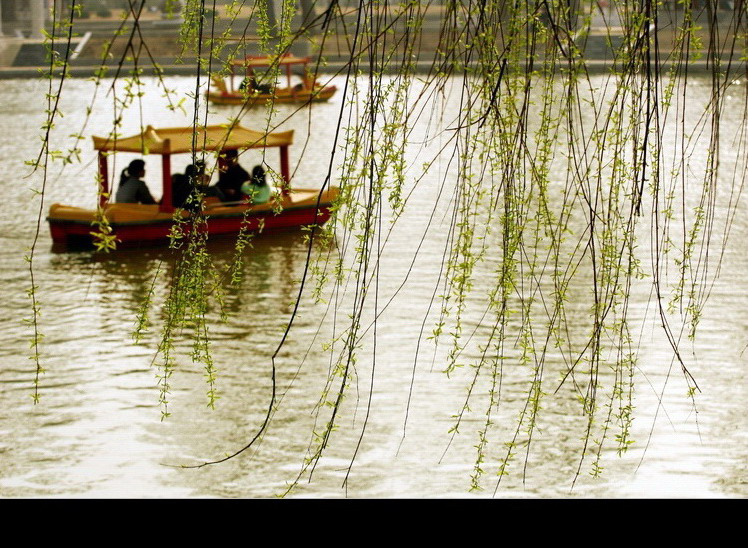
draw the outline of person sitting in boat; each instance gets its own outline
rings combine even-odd
[[[192,193],[196,190],[200,190],[205,194],[207,189],[205,169],[205,163],[198,160],[195,164],[191,164],[186,167],[184,174],[174,174],[172,177],[172,206],[187,209],[197,209],[196,196]],[[189,196],[193,196],[192,200]]]
[[[156,204],[146,184],[142,179],[145,175],[145,161],[138,159],[131,162],[121,173],[119,185],[115,198],[116,203],[127,203]]]
[[[271,194],[270,188],[266,180],[266,174],[264,168],[260,165],[258,165],[253,168],[251,179],[243,184],[241,188],[242,193],[246,195],[252,204],[259,204],[268,202]]]
[[[250,174],[238,163],[238,154],[237,150],[225,150],[219,157],[219,176],[218,181],[214,187],[217,196],[224,202],[237,201],[242,199],[241,189],[243,184],[250,179]]]
[[[322,87],[317,81],[315,76],[312,72],[307,69],[304,73],[302,77],[302,89],[313,90],[317,87]]]
[[[252,70],[248,69],[247,75],[242,81],[239,87],[240,91],[245,91],[248,93],[256,92],[266,94],[270,94],[273,90],[271,85],[267,84],[260,84],[257,80]]]

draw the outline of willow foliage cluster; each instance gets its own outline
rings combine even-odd
[[[720,169],[720,121],[729,89],[748,85],[746,2],[623,0],[607,4],[583,0],[513,0],[310,2],[278,1],[272,14],[266,2],[233,1],[219,15],[244,31],[215,33],[215,1],[182,1],[184,60],[199,63],[195,95],[184,105],[192,105],[195,127],[208,123],[200,81],[226,73],[229,60],[239,55],[249,24],[256,25],[261,52],[275,56],[303,43],[320,61],[314,68],[320,77],[345,76],[337,126],[325,129],[336,144],[323,185],[337,185],[342,190],[329,223],[309,229],[309,255],[299,292],[338,307],[334,337],[325,347],[332,359],[308,453],[297,480],[310,475],[333,438],[354,377],[362,341],[384,307],[378,293],[382,254],[421,185],[440,177],[432,208],[419,212],[429,220],[448,215],[441,269],[433,275],[435,324],[414,319],[420,347],[436,343],[446,349],[445,374],[468,370],[465,403],[454,411],[453,434],[458,435],[467,416],[480,417],[471,486],[480,489],[488,473],[500,479],[531,454],[546,402],[562,389],[576,395],[584,432],[574,479],[583,471],[598,475],[604,449],[611,445],[621,454],[630,446],[638,347],[630,322],[629,297],[633,287],[646,278],[660,323],[694,398],[699,388],[679,350],[683,340],[694,335],[719,263],[746,174],[746,162],[733,167],[730,205],[724,223],[714,219]],[[195,333],[194,359],[205,364],[211,404],[216,400],[216,373],[205,326],[206,302],[235,270],[213,265],[199,230],[176,232],[171,244],[184,251],[168,301],[160,355],[163,404],[168,404],[168,379],[174,370],[169,340],[177,326],[191,325]],[[525,383],[525,395],[508,438],[496,439],[495,422],[509,377]],[[686,122],[689,74],[707,68],[711,88],[698,123]],[[609,56],[604,64],[587,58],[585,45],[591,38],[593,17],[603,17]],[[129,48],[136,67],[126,77],[133,83],[126,101],[138,102],[137,89],[143,65],[155,65],[146,47]],[[267,430],[277,404],[274,361],[266,419],[248,442],[228,459],[251,447]],[[345,44],[348,59],[339,69],[326,68],[323,50],[332,39]],[[132,0],[127,20],[135,36],[144,2]],[[708,154],[693,160],[695,138],[708,134]],[[438,43],[425,45],[434,32],[423,30],[439,13]],[[741,158],[746,156],[745,130],[730,143]],[[272,105],[267,109],[267,131],[282,123]],[[244,232],[237,242],[237,258],[252,247]],[[658,42],[666,26],[673,37],[666,49]],[[139,317],[139,328],[149,324],[147,301]],[[637,252],[642,237],[649,240],[651,255]],[[427,137],[412,133],[419,123],[429,126]],[[275,354],[292,333],[293,316]],[[470,315],[482,318],[479,327],[465,320]],[[458,110],[445,108],[448,101],[459,103]],[[748,105],[742,105],[743,129]]]

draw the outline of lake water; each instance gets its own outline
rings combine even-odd
[[[327,379],[330,358],[321,345],[343,329],[345,310],[304,300],[290,336],[276,359],[278,385],[282,397],[266,434],[257,448],[225,463],[198,469],[179,468],[219,458],[243,446],[261,424],[270,396],[271,358],[285,330],[308,253],[300,232],[259,236],[241,260],[243,282],[225,296],[228,319],[222,323],[216,306],[207,315],[221,396],[214,411],[208,408],[202,368],[190,362],[188,334],[177,336],[178,368],[173,377],[168,420],[161,421],[154,359],[162,310],[154,309],[154,330],[137,346],[131,337],[139,304],[153,286],[155,303],[163,302],[175,257],[165,249],[125,250],[108,255],[53,251],[44,217],[51,202],[90,207],[95,203],[95,157],[90,149],[90,134],[103,135],[111,128],[111,101],[101,89],[96,109],[83,131],[82,163],[50,169],[34,268],[40,302],[44,366],[40,404],[32,405],[33,363],[28,359],[29,275],[24,256],[34,237],[39,202],[27,188],[41,184],[38,174],[26,179],[24,161],[36,157],[45,104],[43,82],[11,79],[0,88],[0,149],[5,160],[0,182],[0,270],[3,282],[3,311],[0,328],[0,497],[268,497],[281,493],[300,470],[315,422],[315,407]],[[579,409],[566,400],[549,398],[523,478],[520,465],[499,487],[496,497],[747,497],[748,427],[745,410],[748,351],[748,206],[744,192],[739,200],[728,244],[695,343],[683,342],[684,357],[701,390],[694,408],[655,317],[647,281],[631,290],[630,313],[640,326],[633,446],[622,458],[606,450],[601,478],[590,478],[588,461],[571,489],[580,454]],[[428,334],[436,317],[430,305],[441,263],[450,207],[447,198],[437,203],[435,219],[412,262],[426,225],[423,212],[433,210],[440,180],[423,182],[388,240],[377,287],[380,317],[363,338],[355,376],[329,447],[309,482],[302,482],[297,497],[443,497],[492,496],[496,482],[494,461],[486,462],[485,491],[469,493],[476,433],[483,421],[480,410],[467,417],[455,438],[448,432],[463,401],[470,372],[464,369],[449,377],[442,372],[447,349],[419,338],[424,317]],[[281,129],[296,129],[296,143],[290,152],[298,186],[319,186],[326,175],[342,96],[291,117]],[[68,80],[60,106],[65,115],[53,136],[60,149],[74,142],[66,135],[80,131],[94,86],[87,80]],[[190,115],[166,110],[163,97],[150,79],[146,84],[149,101],[129,111],[121,132],[136,133],[140,123],[163,127],[190,125]],[[508,381],[503,391],[509,407],[496,418],[508,424],[488,444],[496,461],[526,384]],[[746,86],[736,86],[721,124],[725,137],[739,130]],[[224,265],[232,259],[232,243],[224,240],[209,244],[214,262]],[[192,79],[173,77],[166,82],[182,96],[192,91]],[[213,107],[209,120],[222,124],[236,109]],[[263,125],[263,112],[246,113],[241,123],[249,128]],[[158,198],[158,164],[154,158],[147,177]],[[466,326],[482,329],[480,307],[468,313]],[[721,149],[728,167],[737,152],[727,137]],[[721,188],[716,217],[724,216],[727,189]],[[709,88],[707,80],[693,79],[694,95]],[[131,159],[123,154],[114,171],[121,169]],[[292,114],[292,107],[281,106],[280,115]],[[176,170],[189,161],[175,158]]]

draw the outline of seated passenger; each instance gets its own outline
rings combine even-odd
[[[238,162],[238,154],[237,150],[225,150],[219,157],[219,176],[218,181],[213,188],[217,196],[224,202],[238,201],[242,199],[241,189],[243,184],[250,179],[250,175]]]
[[[255,76],[253,71],[249,69],[246,77],[242,81],[239,87],[239,91],[243,91],[248,93],[257,92],[265,94],[270,94],[273,90],[271,85],[267,84],[260,84],[257,80]]]
[[[322,87],[316,80],[315,75],[307,69],[302,77],[303,82],[302,89],[314,90],[317,87]]]
[[[201,161],[197,161],[195,165],[191,164],[186,167],[184,174],[174,174],[172,177],[172,206],[187,209],[198,209],[197,198],[193,191],[198,190],[205,194],[207,189],[206,186],[205,164]]]
[[[142,179],[145,175],[145,164],[143,160],[137,159],[131,162],[121,173],[119,185],[115,199],[116,203],[131,203],[152,204],[156,203],[144,181]]]
[[[258,165],[253,168],[251,179],[243,184],[241,188],[242,193],[249,197],[249,201],[253,204],[259,204],[268,202],[270,198],[271,193],[269,185],[267,184],[265,171],[262,166]]]

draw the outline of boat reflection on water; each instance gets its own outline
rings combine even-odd
[[[232,286],[225,275],[226,283],[222,286],[226,293],[225,304],[229,313],[240,312],[246,299],[236,298],[243,295],[252,294],[253,309],[270,293],[275,294],[271,302],[287,304],[289,299],[295,298],[297,289],[294,281],[301,275],[306,259],[308,245],[302,232],[297,229],[252,236],[250,245],[239,255],[236,250],[236,235],[223,235],[212,237],[206,242],[206,250],[218,272],[227,272],[235,263],[241,280],[238,285]],[[156,294],[166,294],[183,251],[161,246],[117,249],[108,253],[93,252],[89,246],[72,250],[67,246],[53,246],[50,264],[53,269],[77,275],[86,274],[89,287],[116,288],[118,296],[131,295],[127,300],[133,303],[140,302],[150,292],[152,285]],[[159,277],[154,284],[154,276]]]
[[[63,357],[50,362],[46,377],[44,414],[67,404],[86,458],[80,461],[74,453],[64,456],[65,477],[107,475],[111,479],[91,485],[86,492],[90,496],[128,493],[135,496],[147,496],[153,484],[173,495],[220,493],[226,496],[246,494],[246,486],[240,486],[249,469],[267,485],[255,484],[257,494],[272,492],[287,471],[277,465],[279,461],[295,463],[304,448],[313,419],[310,410],[318,399],[328,362],[322,354],[311,352],[325,309],[304,298],[290,337],[276,358],[272,359],[293,312],[309,247],[301,231],[256,235],[241,255],[235,253],[235,237],[211,237],[205,246],[212,263],[220,273],[236,260],[242,278],[236,285],[224,284],[222,304],[210,296],[204,320],[210,335],[210,353],[217,372],[216,388],[220,397],[214,409],[207,408],[205,364],[192,361],[194,325],[188,322],[173,334],[174,373],[170,380],[168,419],[161,421],[158,379],[163,356],[158,354],[166,312],[164,305],[182,252],[170,248],[124,249],[105,254],[91,251],[50,255],[47,270],[65,282],[46,294],[47,307],[62,307],[73,300],[77,303],[55,317],[46,332],[51,343],[66,349]],[[270,371],[275,363],[277,398],[291,390],[294,396],[285,399],[273,425],[280,425],[262,445],[262,455],[196,471],[169,467],[162,464],[190,465],[221,456],[243,445],[262,422],[273,391]],[[139,343],[132,341],[138,310],[151,294],[150,324]],[[274,438],[288,426],[291,432],[286,439]],[[48,428],[42,433],[51,441],[56,433]],[[48,385],[65,388],[51,391]]]

